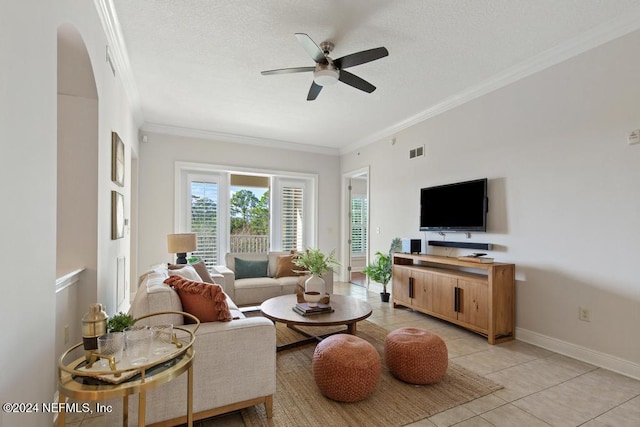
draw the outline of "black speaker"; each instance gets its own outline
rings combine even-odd
[[[430,240],[427,245],[433,246],[462,248],[484,250],[492,250],[492,245],[487,243],[467,242],[462,242],[440,241],[436,241]]]
[[[413,254],[417,254],[421,253],[422,249],[422,243],[420,239],[411,239],[410,244],[410,252]]]

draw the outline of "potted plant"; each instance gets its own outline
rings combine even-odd
[[[305,282],[305,299],[307,299],[307,292],[311,292],[317,297],[319,296],[318,300],[325,296],[325,283],[321,276],[326,273],[333,270],[334,267],[340,264],[334,256],[335,250],[326,255],[319,250],[311,248],[305,251],[294,254],[291,262],[302,270],[294,270],[298,273],[307,273],[311,275]]]
[[[134,325],[134,319],[131,315],[123,313],[124,312],[119,312],[108,319],[107,326],[107,330],[110,332],[123,332],[125,328]]]
[[[393,253],[398,252],[401,248],[401,238],[393,238],[388,255],[379,251],[376,254],[376,259],[365,267],[363,271],[370,279],[383,285],[383,291],[380,293],[382,302],[388,302],[390,295],[387,291],[387,285],[392,277],[393,257]]]

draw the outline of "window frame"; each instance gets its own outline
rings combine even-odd
[[[283,212],[281,193],[284,188],[301,188],[303,193],[303,207],[302,212],[303,216],[302,245],[301,251],[306,248],[315,247],[316,242],[315,238],[314,225],[317,230],[317,226],[312,207],[316,204],[309,203],[312,198],[310,180],[290,177],[274,176],[271,181],[272,197],[270,201],[271,205],[271,221],[270,243],[272,248],[278,248],[275,250],[284,250],[282,246],[283,236],[282,222],[281,220]]]
[[[351,233],[350,237],[351,241],[351,253],[352,257],[358,257],[365,258],[368,251],[368,238],[367,234],[368,228],[368,200],[365,194],[352,194],[351,201],[351,223],[350,227]],[[361,205],[360,212],[361,221],[357,222],[360,227],[360,239],[361,251],[355,252],[353,250],[353,234],[354,229],[353,212],[353,201],[359,200]]]
[[[318,198],[318,174],[265,169],[233,167],[222,165],[176,161],[175,168],[174,228],[176,233],[187,232],[190,228],[190,205],[191,201],[190,178],[196,177],[203,179],[214,177],[219,177],[218,231],[219,235],[218,248],[218,261],[224,265],[224,256],[228,251],[230,240],[229,228],[230,214],[229,206],[230,178],[231,174],[259,175],[270,177],[270,233],[271,251],[281,251],[280,241],[273,238],[277,232],[281,237],[280,224],[280,214],[282,210],[274,195],[277,194],[279,199],[279,185],[290,183],[304,184],[303,196],[304,234],[305,239],[303,243],[304,247],[313,247],[317,244],[318,228],[317,196]]]

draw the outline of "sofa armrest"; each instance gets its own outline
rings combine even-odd
[[[274,394],[276,390],[276,347],[275,326],[270,320],[260,317],[255,317],[223,322],[209,322],[200,324],[194,343],[195,355],[193,366],[193,413],[204,413],[213,409]],[[151,424],[173,419],[186,415],[187,375],[183,374],[168,383],[148,391],[146,399],[146,423]],[[107,415],[107,425],[116,425],[122,422],[122,398],[117,398],[109,401],[114,410]],[[138,408],[138,394],[129,397],[129,425],[136,425]],[[185,325],[186,329],[195,325]]]
[[[199,412],[204,410],[272,394],[276,392],[276,331],[274,323],[264,317],[253,317],[224,322],[212,322],[202,323],[197,331],[194,346],[196,356],[194,360],[194,402],[194,412]],[[182,403],[181,408],[186,407],[186,396]],[[188,329],[194,325],[186,325]]]
[[[224,275],[220,273],[210,272],[210,277],[212,278],[215,283],[221,285],[224,289]]]
[[[235,275],[234,271],[230,269],[225,266],[220,265],[216,265],[211,268],[211,272],[217,276],[222,276],[222,279],[215,278],[214,281],[222,286],[225,293],[233,300],[235,300]]]

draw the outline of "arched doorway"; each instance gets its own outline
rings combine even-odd
[[[87,49],[78,30],[70,24],[63,24],[58,29],[57,40],[57,217],[56,266],[58,279],[82,270],[65,285],[56,289],[56,350],[58,354],[66,345],[78,342],[81,338],[80,319],[87,310],[90,303],[97,301],[98,197],[98,95],[93,71]]]

